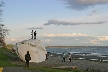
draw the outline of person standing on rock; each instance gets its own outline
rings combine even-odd
[[[32,37],[31,39],[33,39],[33,29],[31,33]]]
[[[35,30],[34,35],[34,39],[36,39],[36,34],[37,34]]]
[[[66,56],[64,52],[63,54],[63,58],[62,62],[65,62],[65,56]]]
[[[25,66],[29,67],[29,62],[31,59],[29,52],[28,50],[27,53],[25,56],[26,63]]]

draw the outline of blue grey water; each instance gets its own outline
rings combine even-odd
[[[108,55],[108,48],[103,47],[99,48],[93,47],[95,48],[47,48],[45,49],[49,52],[50,52],[54,53],[52,52],[57,53],[64,53],[62,52],[70,53],[68,52],[73,53],[91,53],[95,54]]]

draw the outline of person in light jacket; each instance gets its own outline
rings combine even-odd
[[[62,62],[65,62],[65,58],[66,54],[64,52],[63,54],[63,58]]]
[[[68,54],[69,62],[71,62],[72,58],[71,54],[69,52]]]

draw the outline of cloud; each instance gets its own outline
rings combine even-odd
[[[80,39],[76,39],[74,40],[78,40]]]
[[[97,10],[93,10],[88,16],[93,16],[91,15],[97,14]]]
[[[29,27],[31,28],[26,28],[31,30],[34,29],[45,29],[42,27]]]
[[[77,33],[79,34],[75,33],[69,34],[62,33],[64,34],[43,34],[44,37],[69,37],[82,36],[88,36],[85,34]]]
[[[108,3],[108,0],[59,0],[61,1],[65,2],[63,3],[66,4],[66,7],[71,9],[78,10],[85,10],[91,7],[94,7],[96,5],[102,5]]]
[[[102,44],[100,42],[93,40],[91,40],[87,42],[82,42],[80,43],[87,44]]]
[[[75,26],[76,25],[84,25],[93,24],[91,25],[96,24],[102,24],[106,23],[106,21],[102,21],[92,22],[73,22],[61,21],[56,20],[52,19],[47,21],[49,22],[44,24],[46,26],[53,24],[54,25],[65,25],[63,26],[71,25]]]
[[[5,41],[7,44],[14,44],[23,40],[30,39],[30,37],[24,36],[23,37],[13,38],[6,38]]]
[[[102,41],[108,41],[108,36],[97,36],[98,39]]]
[[[93,10],[92,13],[95,14],[97,13],[97,10]]]
[[[63,46],[103,46],[107,45],[107,43],[108,41],[102,41],[97,38],[98,37],[92,36],[78,36],[70,37],[64,36],[66,37],[61,36],[61,37],[56,36],[54,37],[44,37],[44,39],[47,39],[43,41],[45,42],[44,43],[47,47],[47,45],[51,45],[49,46],[53,45],[58,46],[56,45]],[[47,40],[48,38],[49,40],[48,42]]]
[[[107,46],[108,40],[108,36],[91,36],[86,34],[78,33],[73,33],[71,34],[43,34],[43,36],[41,36],[37,37],[37,39],[42,41],[42,44],[43,42],[45,46],[51,45],[55,45],[56,47],[56,45],[63,46]],[[7,38],[5,39],[7,44],[14,44],[23,40],[27,40],[31,38],[32,37],[27,36],[29,37],[25,37],[11,38]]]
[[[72,45],[77,46],[106,46],[108,42],[108,36],[91,36],[86,34],[78,33],[73,33],[71,34],[43,34],[43,37],[45,45],[63,45],[61,46],[65,45],[63,46],[67,45],[71,45],[70,46]]]

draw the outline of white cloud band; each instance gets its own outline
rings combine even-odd
[[[26,28],[31,30],[34,29],[45,29],[42,27],[29,27],[31,28]]]
[[[103,44],[103,46],[107,45],[108,41],[108,36],[90,36],[86,34],[79,33],[77,34],[78,33],[67,34],[63,33],[65,34],[43,34],[43,36],[39,37],[36,38],[42,41],[44,41],[42,42],[46,45],[75,45],[78,46],[76,45],[82,46],[80,45],[86,46],[84,45],[88,46],[92,46],[97,45],[102,46]],[[11,44],[9,43],[14,44],[23,40],[30,39],[30,37],[22,37],[18,38],[6,38],[6,43]]]
[[[48,37],[69,37],[82,36],[88,36],[85,34],[77,33],[79,34],[75,33],[69,34],[62,33],[64,34],[43,34],[43,36]]]

